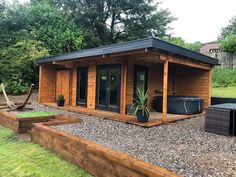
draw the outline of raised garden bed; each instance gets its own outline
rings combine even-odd
[[[18,133],[19,134],[23,133],[27,133],[32,127],[33,122],[34,123],[43,122],[47,122],[50,120],[55,119],[55,116],[58,114],[51,112],[27,112],[16,114],[8,112],[0,111],[0,124]]]
[[[90,173],[95,176],[104,177],[115,177],[132,176],[141,177],[145,176],[150,177],[163,177],[165,176],[174,177],[178,176],[176,174],[160,167],[150,164],[132,157],[110,149],[104,147],[93,142],[77,136],[74,136],[51,127],[53,125],[58,125],[51,122],[49,123],[42,123],[34,124],[31,132],[32,140],[50,149],[58,154],[65,159],[73,163],[78,165]]]

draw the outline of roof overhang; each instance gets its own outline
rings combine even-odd
[[[121,53],[121,54],[126,55],[128,51],[129,52],[136,51],[143,49],[144,51],[148,51],[150,49],[157,49],[161,51],[181,56],[200,62],[212,65],[218,65],[218,60],[208,56],[186,49],[170,43],[164,41],[153,37],[148,37],[150,38],[141,39],[122,43],[118,44],[109,45],[101,47],[83,50],[69,53],[65,54],[45,57],[41,58],[36,61],[40,66],[40,64],[53,63],[66,62],[88,58],[99,57],[105,57],[112,54],[113,55]]]

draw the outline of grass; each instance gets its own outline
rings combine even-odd
[[[213,86],[212,92],[212,96],[222,97],[235,98],[236,98],[236,86],[231,86],[233,87],[216,87],[214,88]]]
[[[10,130],[0,126],[0,176],[9,177],[46,177],[44,176],[51,177],[91,177],[89,174],[80,168],[63,160],[55,154],[45,149],[34,143],[29,142],[25,142],[19,141],[14,133]]]
[[[16,115],[21,118],[26,118],[39,117],[43,117],[57,115],[57,113],[53,112],[26,112],[22,113]]]

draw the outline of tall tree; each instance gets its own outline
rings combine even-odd
[[[236,16],[234,16],[230,21],[228,25],[226,27],[222,28],[220,37],[219,38],[219,42],[220,40],[221,47],[223,50],[223,51],[231,53],[236,53]]]
[[[31,5],[27,4],[23,5],[19,4],[9,6],[5,12],[4,17],[0,19],[0,30],[5,32],[0,35],[0,37],[5,44],[1,46],[14,45],[19,39],[26,38],[30,38],[39,41],[41,41],[43,46],[48,49],[49,53],[54,54],[65,53],[81,49],[82,41],[83,40],[81,31],[76,25],[72,19],[70,19],[69,15],[59,9],[58,9],[47,4],[41,4]]]
[[[28,28],[38,41],[42,41],[44,46],[48,49],[50,54],[55,54],[72,52],[81,48],[83,38],[81,30],[77,27],[73,20],[64,12],[58,9],[47,4],[39,4],[35,5],[31,5],[27,10],[27,18]]]
[[[27,4],[12,4],[14,5],[0,6],[0,64],[0,82],[3,82],[7,84],[7,91],[16,94],[27,92],[27,86],[29,83],[33,83],[37,84],[37,79],[38,75],[36,71],[37,67],[35,63],[35,59],[51,54],[56,54],[69,52],[80,49],[83,38],[80,29],[75,25],[74,21],[70,19],[69,15],[59,9],[58,9],[47,4],[37,4],[33,5]]]
[[[159,3],[155,3],[151,0],[85,0],[34,0],[31,2],[39,1],[43,2],[47,1],[47,3],[53,4],[59,8],[69,11],[71,15],[75,20],[78,25],[83,26],[85,33],[85,38],[93,37],[92,41],[95,41],[95,45],[101,45],[113,43],[118,43],[116,42],[141,38],[149,36],[151,29],[157,37],[161,37],[165,36],[168,28],[168,24],[174,20],[170,13],[167,9],[159,9]],[[93,44],[88,44],[89,46]]]

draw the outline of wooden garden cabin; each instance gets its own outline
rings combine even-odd
[[[40,68],[39,79],[39,104],[56,103],[56,98],[58,94],[64,94],[66,101],[66,105],[83,110],[92,111],[101,110],[119,113],[119,115],[126,115],[126,107],[132,104],[135,91],[138,88],[145,90],[149,90],[151,94],[148,103],[149,108],[152,109],[152,98],[158,95],[163,95],[162,121],[165,122],[167,118],[167,95],[195,96],[199,96],[203,98],[203,107],[206,108],[210,105],[211,99],[211,72],[213,67],[218,64],[218,60],[212,58],[190,50],[171,44],[153,37],[117,44],[79,51],[66,54],[46,57],[36,60]]]

